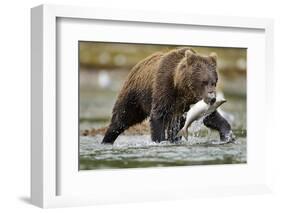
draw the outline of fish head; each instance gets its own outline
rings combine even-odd
[[[226,99],[222,98],[219,99],[218,98],[214,104],[215,107],[217,108],[222,105],[222,104],[226,102]]]
[[[209,107],[205,114],[206,115],[208,115],[212,113],[219,107],[224,103],[226,102],[226,100],[222,98],[218,98],[214,104],[213,105],[209,105]]]

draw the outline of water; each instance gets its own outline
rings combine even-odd
[[[217,133],[210,131],[203,127],[203,131],[196,131],[188,137],[188,141],[184,140],[174,143],[166,141],[159,143],[152,142],[149,135],[120,135],[115,142],[114,145],[104,145],[100,143],[102,141],[103,135],[80,137],[80,170],[94,169],[117,168],[137,168],[150,167],[173,166],[201,165],[222,164],[246,163],[246,132],[236,130],[234,131],[237,138],[236,143],[223,144],[218,139]],[[200,125],[194,125],[195,130]]]

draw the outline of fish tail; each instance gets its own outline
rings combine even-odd
[[[182,129],[178,132],[177,137],[181,137],[182,135],[187,141],[188,139],[188,133],[187,129],[185,130],[186,129]]]

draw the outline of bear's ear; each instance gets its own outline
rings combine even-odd
[[[210,57],[213,63],[217,64],[217,54],[214,52],[213,51],[210,55]]]
[[[188,65],[191,65],[194,61],[196,59],[196,55],[191,50],[187,50],[185,53],[185,57]]]

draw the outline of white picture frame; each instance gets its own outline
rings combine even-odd
[[[57,127],[58,115],[58,89],[61,83],[57,77],[58,61],[58,34],[60,30],[58,22],[62,19],[71,21],[76,20],[97,20],[101,22],[106,21],[116,22],[121,27],[122,23],[149,24],[156,26],[164,26],[168,29],[174,26],[196,26],[202,28],[222,29],[229,32],[243,30],[255,31],[263,34],[259,38],[262,43],[262,53],[250,56],[258,58],[263,68],[252,65],[252,69],[257,68],[258,72],[256,81],[249,86],[248,109],[253,110],[248,119],[251,128],[259,130],[260,126],[255,126],[254,114],[264,112],[265,108],[273,104],[274,99],[270,92],[273,88],[272,81],[274,77],[273,68],[273,21],[269,19],[243,18],[237,17],[223,17],[196,15],[156,13],[144,11],[127,11],[107,9],[66,6],[42,5],[31,9],[31,27],[32,85],[31,122],[32,126],[31,157],[31,203],[44,208],[51,207],[85,205],[104,203],[125,202],[133,201],[174,199],[203,196],[210,196],[237,195],[270,192],[271,183],[270,158],[270,143],[274,129],[266,127],[266,135],[260,138],[256,146],[250,146],[248,151],[253,160],[245,166],[241,165],[213,167],[212,166],[151,169],[124,170],[85,172],[79,178],[70,172],[65,171],[68,167],[78,173],[73,166],[64,164],[66,158],[61,157],[61,149],[71,162],[75,162],[76,158],[61,145],[57,145],[58,135]],[[118,192],[104,192],[97,185],[89,186],[90,181],[96,178],[99,182],[113,176],[119,181],[121,187],[109,183],[108,187]],[[253,107],[255,99],[251,92],[259,81],[262,85],[259,89],[262,104],[258,107]],[[218,175],[224,173],[237,173],[236,181],[230,178],[223,182]],[[264,116],[260,118],[264,123],[270,123],[274,112],[270,112],[269,116]],[[213,178],[219,178],[212,183],[207,181],[202,185],[202,178],[209,175]],[[179,178],[179,175],[190,176],[189,183],[184,184],[184,179]],[[129,180],[140,177],[144,178],[141,183],[137,184]],[[255,161],[258,157],[262,157],[262,166],[258,167]],[[65,193],[61,193],[60,188],[64,183]],[[91,194],[86,191],[95,189],[97,193]],[[248,77],[248,81],[254,80],[251,73]],[[174,179],[178,179],[178,184],[174,182],[166,182]],[[78,185],[80,181],[87,183],[88,185]],[[73,38],[78,34],[73,33],[69,38]],[[250,179],[256,175],[259,176],[254,180]],[[248,140],[255,140],[254,136]],[[211,173],[217,173],[213,177]],[[68,181],[63,177],[67,176]],[[145,186],[152,183],[152,186]],[[74,191],[80,193],[70,193]],[[69,30],[73,30],[70,26]],[[198,44],[202,44],[201,40]],[[255,47],[252,51],[253,55]]]

